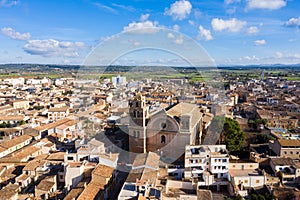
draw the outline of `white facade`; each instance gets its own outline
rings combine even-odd
[[[122,77],[119,75],[115,77],[112,77],[112,82],[115,86],[118,85],[122,85],[126,84],[126,77]]]
[[[73,187],[75,186],[83,179],[84,175],[84,163],[77,163],[69,162],[65,167],[65,174],[64,179],[65,177],[65,187],[69,190]]]
[[[14,87],[18,85],[24,85],[25,81],[26,80],[22,77],[18,78],[8,78],[3,80],[2,83],[2,84],[6,84],[13,85],[13,87]]]
[[[217,179],[228,179],[228,173],[229,155],[227,152],[225,145],[198,145],[196,146],[186,146],[185,157],[185,171],[184,175],[186,179],[198,178],[198,179],[202,180],[204,185],[209,185],[217,181]],[[213,175],[211,177],[204,173],[208,171]]]
[[[51,80],[45,77],[42,79],[28,79],[26,82],[26,84],[31,85],[36,85],[49,84],[49,85],[51,84]]]
[[[229,179],[231,182],[233,186],[236,193],[244,197],[248,195],[248,189],[262,186],[266,184],[266,177],[263,173],[258,170],[259,166],[259,164],[254,162],[246,162],[248,163],[241,162],[237,162],[233,161],[233,162],[229,164]]]

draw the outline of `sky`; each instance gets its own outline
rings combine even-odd
[[[197,0],[122,0],[45,0],[41,1],[35,0],[0,0],[0,64],[13,63],[69,64],[84,64],[92,53],[104,43],[111,43],[105,54],[111,54],[110,57],[119,58],[115,63],[122,65],[148,63],[165,65],[180,65],[177,59],[182,59],[182,55],[172,54],[172,49],[181,52],[198,51],[186,46],[192,44],[186,42],[192,39],[198,47],[208,54],[212,61],[219,65],[281,64],[293,64],[300,63],[300,0],[217,0],[213,1]],[[133,53],[135,48],[141,50],[147,47],[142,43],[148,39],[153,41],[152,46],[150,41],[146,43],[154,48],[161,48],[164,41],[171,41],[173,46],[166,45],[166,50],[171,49],[168,54],[144,50],[144,53]],[[125,52],[116,51],[123,42],[118,37],[128,41],[130,52],[124,59]],[[130,38],[125,34],[131,32]],[[113,55],[117,52],[123,55]],[[157,34],[162,32],[166,34]],[[152,33],[153,37],[149,37]]]

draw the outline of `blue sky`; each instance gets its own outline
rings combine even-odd
[[[296,0],[224,0],[209,1],[201,0],[181,0],[177,1],[161,0],[134,0],[120,1],[74,0],[49,0],[45,1],[29,0],[0,0],[0,63],[39,63],[82,64],[91,51],[100,43],[114,37],[113,35],[134,29],[150,28],[166,28],[171,35],[171,30],[184,34],[184,37],[167,37],[173,38],[177,48],[184,45],[186,37],[191,37],[203,48],[218,65],[276,64],[280,63],[285,64],[300,63],[300,1]],[[161,64],[167,64],[172,65],[172,55],[168,59],[168,54],[164,54],[164,58],[159,58]],[[142,62],[140,53],[137,53],[138,61]],[[134,64],[134,55],[131,55],[131,63]],[[139,34],[153,34],[140,31]],[[131,44],[139,46],[138,42]],[[114,50],[108,50],[113,54]]]

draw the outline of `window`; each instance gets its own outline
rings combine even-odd
[[[259,182],[260,184],[260,180],[256,180],[257,185]]]
[[[189,122],[187,121],[185,122],[184,123],[184,128],[188,129],[189,127]]]
[[[234,165],[231,167],[235,168],[237,166]]]
[[[67,157],[67,160],[73,160],[73,157]]]
[[[293,154],[292,150],[290,153],[291,154]]]
[[[284,150],[284,154],[287,154],[286,150],[285,152]]]
[[[165,135],[162,135],[161,138],[161,143],[164,144],[166,143],[166,139]]]
[[[167,127],[166,123],[161,123],[161,128],[164,129]]]
[[[248,183],[248,180],[243,181],[246,183]]]
[[[138,131],[134,131],[134,136],[135,138],[139,138],[140,134],[140,132]]]

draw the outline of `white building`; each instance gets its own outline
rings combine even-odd
[[[240,162],[237,160],[238,161],[234,161],[229,164],[229,179],[236,193],[244,197],[248,195],[248,191],[250,188],[254,188],[262,186],[266,184],[266,176],[257,168],[259,168],[259,164],[255,162]]]
[[[278,175],[282,177],[282,182],[285,183],[297,183],[299,182],[300,170],[300,165],[298,161],[294,160],[291,158],[280,158],[276,157],[278,158],[270,158],[270,166],[273,171],[273,173]]]
[[[44,77],[43,79],[27,79],[26,84],[29,85],[40,85],[44,84],[49,85],[51,84],[51,80],[48,78]]]
[[[48,111],[48,120],[52,122],[55,121],[66,118],[69,114],[70,113],[69,111],[69,107],[65,106],[66,107],[56,108],[50,108]]]
[[[228,178],[228,173],[229,155],[226,149],[226,145],[203,145],[191,146],[187,145],[185,153],[185,174],[184,174],[186,179],[197,178],[202,178],[204,171],[208,171],[212,173],[216,178]]]
[[[185,152],[185,165],[184,178],[188,180],[192,180],[193,182],[197,183],[198,187],[205,186],[212,186],[216,188],[218,192],[222,186],[227,188],[229,184],[228,180],[229,176],[228,175],[229,155],[226,149],[226,145],[203,145],[191,146],[187,145]]]
[[[79,162],[67,161],[66,163],[65,161],[64,174],[60,174],[60,176],[63,176],[65,183],[65,187],[68,191],[78,184],[84,177],[84,171],[87,169],[92,168],[95,166],[90,166],[88,162],[87,161]]]
[[[66,153],[65,156],[65,162],[71,161],[74,162],[81,162],[85,160],[87,161],[99,163],[110,167],[117,167],[117,161],[119,157],[119,153],[108,153],[108,149],[104,146],[104,143],[94,138],[87,142],[83,141],[76,141],[77,152],[75,153]]]
[[[125,85],[126,83],[126,77],[122,77],[119,75],[115,77],[112,77],[112,82],[114,86],[121,85]]]
[[[25,82],[25,79],[22,77],[18,78],[8,78],[3,80],[2,83],[3,84],[13,85],[13,87],[18,86],[23,86]]]

